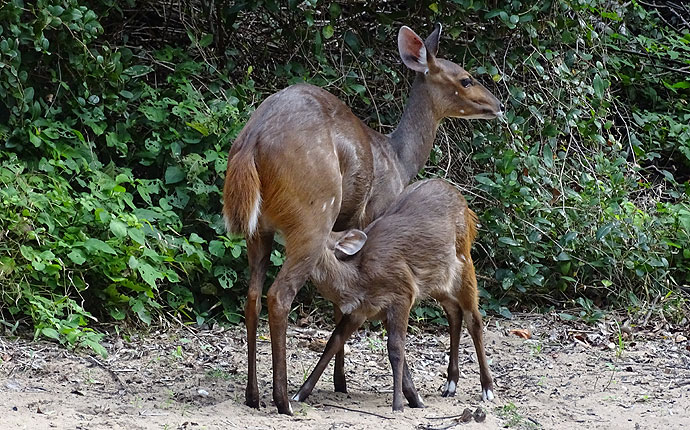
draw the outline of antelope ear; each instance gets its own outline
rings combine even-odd
[[[424,42],[422,40],[416,33],[407,26],[403,26],[399,31],[398,38],[398,45],[400,56],[404,64],[413,71],[424,73],[428,71],[427,58],[427,49]]]
[[[335,245],[335,250],[349,256],[353,255],[360,251],[367,239],[367,235],[362,231],[354,229],[345,232],[337,241]]]
[[[433,32],[428,36],[424,42],[425,46],[427,50],[427,57],[430,55],[436,57],[438,50],[440,37],[442,29],[442,25],[440,23],[436,23]],[[426,60],[429,61],[429,58]]]

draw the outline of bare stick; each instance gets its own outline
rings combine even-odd
[[[322,405],[326,407],[331,407],[358,413],[375,416],[384,419],[389,420],[393,419],[393,418],[382,415],[375,413],[357,409],[345,407],[327,403],[323,403]]]

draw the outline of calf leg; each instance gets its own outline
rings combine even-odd
[[[454,396],[459,378],[459,369],[458,365],[459,355],[459,343],[462,326],[462,317],[463,313],[460,307],[455,303],[448,303],[443,305],[449,325],[450,337],[450,346],[449,361],[447,375],[447,379],[442,396],[447,397]]]
[[[458,297],[467,327],[474,344],[480,368],[480,380],[482,388],[482,399],[490,401],[494,399],[493,387],[493,382],[484,349],[482,333],[483,326],[481,314],[478,309],[478,295],[474,268],[471,257],[467,256],[468,263],[463,274],[462,281]]]
[[[407,361],[405,358],[403,369],[403,374],[402,387],[403,393],[409,404],[410,408],[424,408],[425,406],[421,397],[418,393],[414,384],[408,365]]]
[[[337,353],[342,351],[345,343],[356,329],[363,323],[365,319],[361,317],[348,314],[341,317],[340,321],[331,336],[317,364],[307,379],[292,399],[298,401],[303,401],[309,396],[318,380],[322,374],[332,357]]]
[[[403,411],[403,387],[405,360],[404,350],[409,311],[409,307],[404,310],[399,309],[391,311],[387,314],[388,328],[388,343],[387,341],[388,354],[393,373],[393,402],[392,407],[393,411]],[[407,373],[409,377],[409,369]]]
[[[408,401],[410,408],[424,408],[425,406],[421,397],[418,393],[414,384],[408,365],[406,358],[403,365],[402,390],[405,397]],[[389,333],[388,323],[384,318],[383,322],[384,326]]]
[[[477,309],[470,312],[466,312],[465,321],[474,344],[480,368],[480,380],[482,388],[482,399],[490,401],[494,399],[493,389],[493,380],[489,368],[483,345],[482,328],[483,327],[481,315]]]
[[[333,377],[334,387],[335,392],[347,393],[346,382],[344,370],[344,345],[336,352],[335,356],[334,373]],[[342,313],[338,306],[334,304],[334,317],[336,325],[339,323],[342,317]]]

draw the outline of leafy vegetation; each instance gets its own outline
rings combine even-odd
[[[690,29],[670,1],[655,8],[644,3],[601,0],[510,2],[472,0],[395,2],[271,1],[176,0],[176,7],[161,8],[159,1],[10,0],[0,7],[0,307],[4,324],[26,321],[39,335],[101,351],[93,322],[124,319],[149,324],[165,312],[199,324],[216,317],[239,322],[247,275],[244,239],[226,236],[220,214],[220,194],[229,146],[255,107],[269,94],[291,83],[307,81],[324,87],[348,103],[370,126],[388,133],[397,122],[411,78],[399,64],[394,38],[403,23],[424,34],[435,20],[445,24],[440,55],[460,62],[508,105],[505,122],[445,121],[428,165],[420,175],[445,177],[459,185],[480,217],[481,229],[475,257],[487,310],[508,316],[516,301],[561,307],[569,303],[582,309],[581,318],[600,319],[602,307],[620,302],[634,308],[656,299],[671,316],[685,303],[682,288],[690,282],[690,105]],[[413,315],[419,319],[438,319],[438,311],[425,305]],[[280,249],[272,254],[273,274],[282,261]]]

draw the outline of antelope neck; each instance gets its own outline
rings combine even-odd
[[[431,151],[440,119],[434,112],[435,107],[423,74],[417,73],[399,124],[390,135],[392,149],[396,153],[403,178],[405,184],[409,183],[417,174],[426,162]]]

